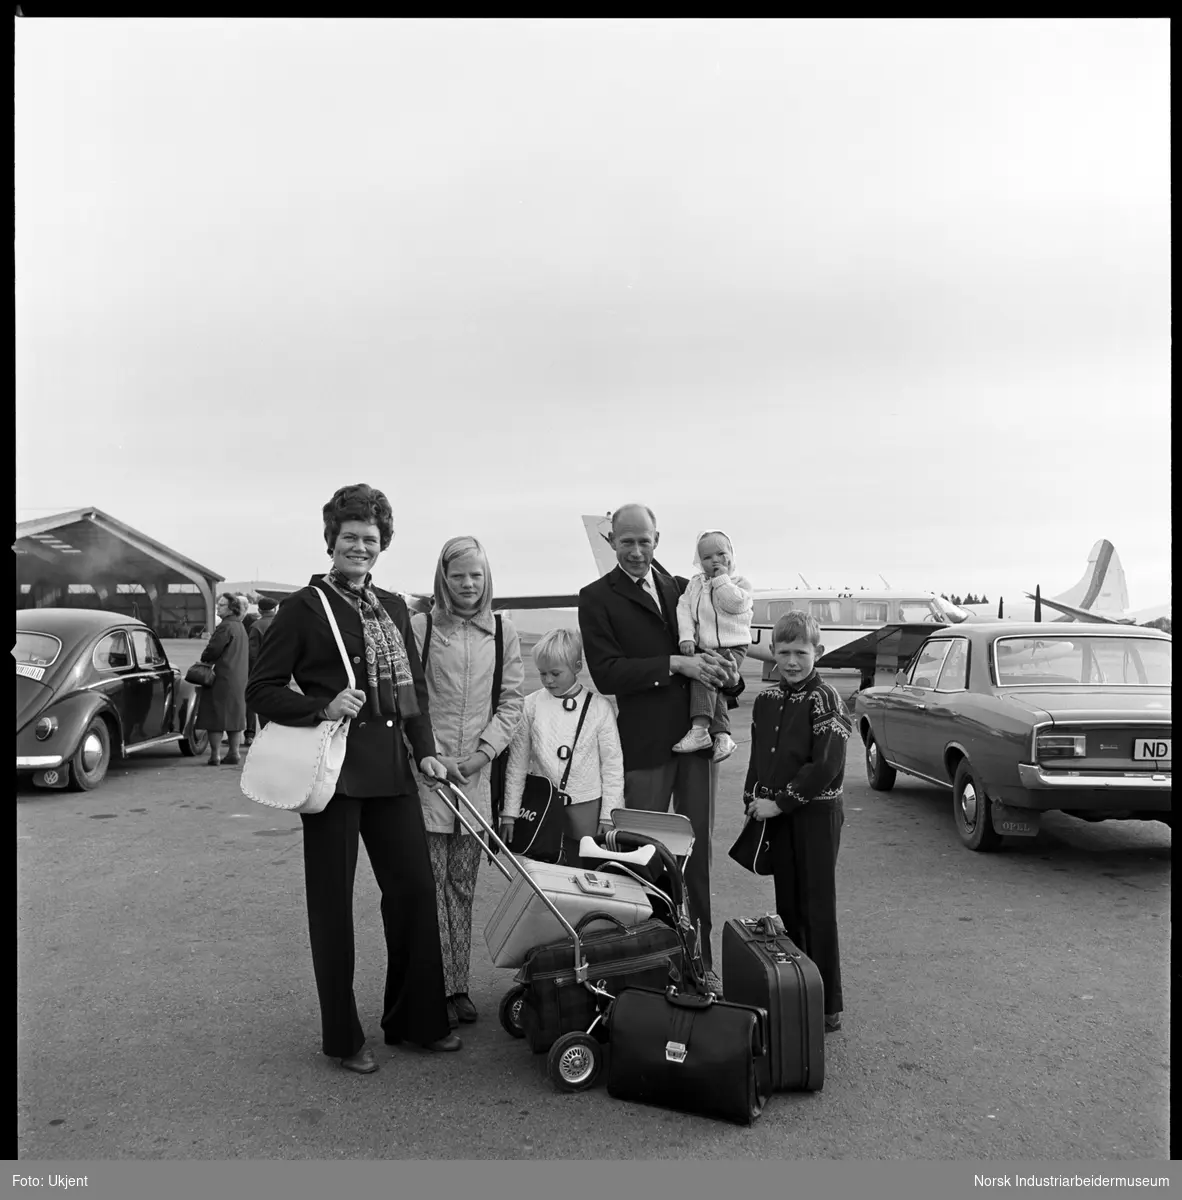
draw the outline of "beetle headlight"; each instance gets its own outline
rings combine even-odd
[[[34,734],[37,739],[42,741],[46,740],[57,730],[58,726],[57,718],[52,716],[44,716],[38,720],[34,728]]]
[[[1036,741],[1036,751],[1038,756],[1043,759],[1081,758],[1086,756],[1086,736],[1048,733],[1038,734]]]

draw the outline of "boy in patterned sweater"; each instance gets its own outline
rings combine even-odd
[[[840,1029],[843,1004],[838,943],[835,870],[844,816],[842,794],[846,748],[853,725],[835,688],[819,679],[814,662],[824,652],[816,619],[795,610],[778,619],[772,634],[772,651],[779,670],[779,685],[765,690],[755,700],[752,713],[750,761],[743,793],[748,815],[766,821],[773,869],[776,909],[790,938],[817,964],[824,986],[826,1032]]]

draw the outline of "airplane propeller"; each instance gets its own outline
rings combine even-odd
[[[1000,597],[999,600],[997,616],[999,620],[1003,619],[1004,605],[1004,597]]]
[[[1042,611],[1040,586],[1036,585],[1034,601],[1034,621],[1038,624],[1042,619]]]

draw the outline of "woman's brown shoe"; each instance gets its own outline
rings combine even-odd
[[[341,1067],[356,1073],[365,1074],[376,1072],[379,1068],[372,1052],[368,1047],[364,1047],[354,1055],[340,1060]]]
[[[207,760],[207,765],[216,766],[220,766],[222,761],[220,758],[211,758]]]
[[[228,755],[221,761],[228,765],[237,765],[242,761],[238,755]]]

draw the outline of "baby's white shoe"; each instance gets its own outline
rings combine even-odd
[[[727,733],[720,733],[713,738],[713,746],[712,762],[717,763],[721,762],[732,755],[737,747],[732,737]]]
[[[673,752],[678,753],[689,753],[711,748],[712,741],[707,729],[700,727],[693,727],[682,739],[673,746]]]

